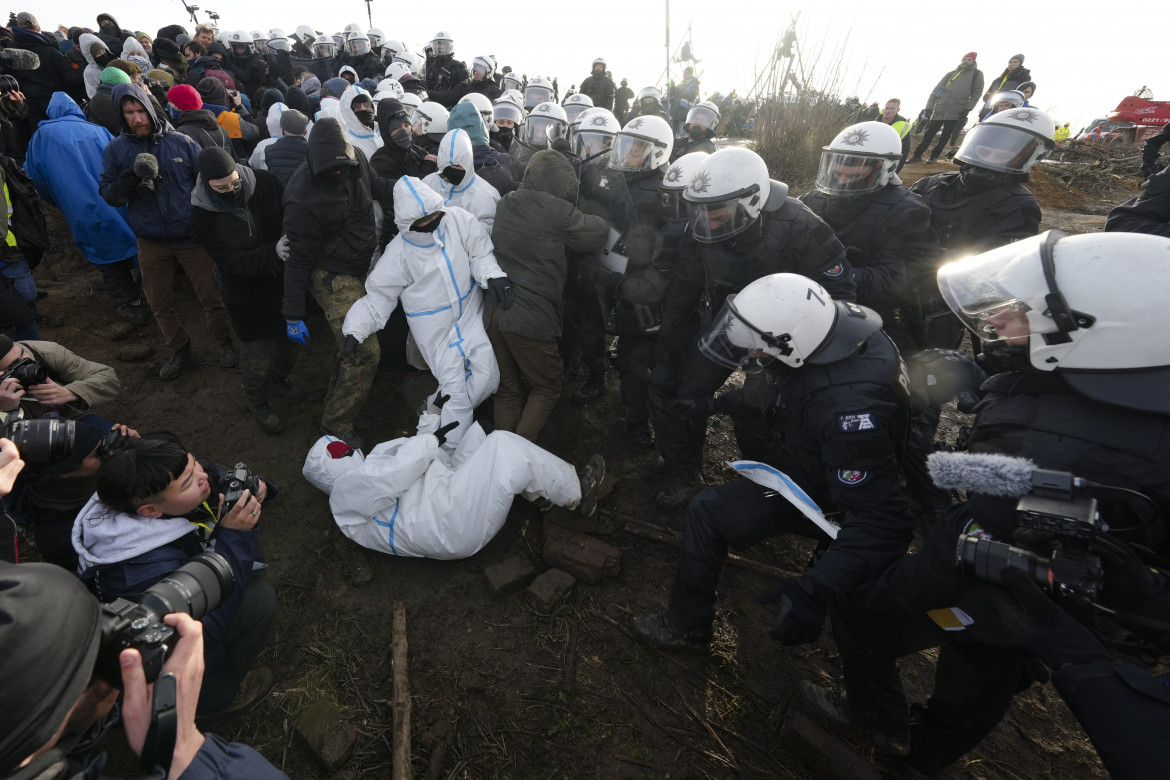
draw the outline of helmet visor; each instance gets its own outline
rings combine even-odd
[[[827,194],[842,196],[859,195],[874,192],[886,185],[889,179],[886,158],[864,155],[856,155],[826,149],[821,155],[816,182],[817,189]]]
[[[561,136],[564,124],[560,120],[544,116],[534,117],[530,116],[526,125],[524,140],[530,145],[539,146],[545,146],[553,140]]]
[[[1039,252],[1046,233],[945,265],[938,271],[938,286],[943,299],[963,324],[985,343],[1015,340],[1030,333],[1029,312],[1042,312],[1046,307],[1044,301],[1049,290],[1043,275]]]
[[[477,80],[486,80],[490,74],[490,70],[486,64],[480,61],[476,61],[473,65],[472,72],[473,77]]]
[[[334,56],[335,44],[331,43],[319,43],[314,45],[314,53],[317,58],[328,58]]]
[[[381,43],[381,37],[374,33],[366,33],[371,47],[374,48],[378,48]]]
[[[970,163],[986,169],[1010,173],[1025,173],[1048,152],[1052,142],[1023,130],[985,122],[976,126],[966,133],[962,144],[954,160]]]
[[[714,243],[738,234],[750,226],[753,220],[740,198],[732,198],[727,200],[703,203],[688,202],[692,224],[692,234],[696,240],[705,243]]]
[[[684,125],[696,125],[714,133],[719,120],[719,115],[706,106],[694,106],[688,111]]]
[[[432,42],[432,45],[435,56],[444,56],[453,54],[453,41],[449,39],[437,39]]]
[[[609,167],[622,171],[647,171],[652,170],[655,146],[663,146],[654,140],[623,134],[617,135],[609,161]]]
[[[291,49],[289,42],[286,38],[275,38],[268,41],[268,49],[275,51],[290,51]]]
[[[660,213],[665,222],[674,223],[684,222],[690,217],[686,202],[682,197],[682,189],[660,189]]]
[[[513,89],[518,91],[522,89],[523,83],[521,79],[511,74],[504,76],[502,88],[503,87],[504,90]]]
[[[493,107],[493,121],[506,120],[511,121],[518,126],[524,122],[525,114],[519,107],[509,103],[496,103]]]
[[[525,108],[532,108],[544,102],[551,102],[553,99],[552,89],[541,86],[534,86],[530,85],[524,92],[525,100]]]
[[[568,121],[572,123],[585,111],[592,107],[591,106],[581,103],[572,103],[564,106]]]
[[[266,39],[258,38],[253,40],[253,44],[255,48],[258,52],[265,53],[268,49],[268,44]]]
[[[432,118],[423,113],[422,109],[415,109],[412,115],[411,122],[412,131],[417,135],[421,135],[427,132],[427,128],[431,124]]]
[[[755,373],[763,370],[776,360],[776,356],[759,348],[755,332],[737,313],[734,306],[734,295],[730,295],[716,318],[699,338],[699,351],[707,358],[720,365],[734,369],[741,369],[748,373]]]
[[[614,144],[614,135],[610,133],[587,130],[579,130],[572,136],[572,151],[584,160],[602,153],[612,148]]]
[[[355,39],[347,42],[347,47],[351,55],[355,56],[361,56],[371,52],[370,43],[367,39]]]

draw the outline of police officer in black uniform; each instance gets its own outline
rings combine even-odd
[[[720,119],[719,109],[713,102],[705,101],[692,106],[687,112],[683,126],[685,137],[676,140],[674,151],[671,158],[671,162],[686,154],[697,152],[711,154],[718,150],[714,140]]]
[[[1170,166],[1150,176],[1144,184],[1140,194],[1113,209],[1107,217],[1105,231],[1136,232],[1170,237]]]
[[[699,649],[710,640],[719,570],[729,547],[741,549],[786,531],[821,538],[826,549],[805,573],[757,597],[760,603],[779,602],[781,611],[769,634],[784,645],[799,645],[818,639],[831,599],[850,595],[904,554],[915,529],[899,486],[898,452],[908,417],[905,369],[876,312],[856,304],[833,300],[819,283],[795,274],[774,274],[758,279],[727,299],[726,306],[701,339],[703,352],[714,362],[775,371],[781,444],[765,464],[755,463],[740,469],[745,479],[702,491],[689,503],[682,558],[667,612],[637,617],[633,625],[640,637],[658,646]],[[841,523],[831,543],[794,504],[776,491],[781,471],[822,507],[831,506],[841,511]]]
[[[969,487],[969,501],[953,508],[933,530],[920,553],[897,562],[854,599],[834,605],[833,626],[845,676],[845,698],[806,682],[800,691],[807,704],[830,719],[851,723],[904,755],[918,772],[931,777],[976,746],[1003,716],[1014,694],[1047,677],[1042,658],[1115,777],[1149,777],[1153,767],[1163,765],[1170,692],[1147,671],[1112,657],[1094,635],[1128,647],[1130,659],[1152,646],[1158,656],[1170,649],[1170,582],[1164,562],[1168,547],[1165,520],[1170,510],[1170,343],[1147,336],[1164,326],[1170,278],[1164,271],[1170,239],[1132,234],[1090,234],[1070,237],[1053,231],[944,267],[937,280],[947,303],[989,350],[1001,350],[1017,361],[1018,369],[994,375],[985,385],[969,448],[985,459],[978,470],[953,456],[933,471],[950,476],[944,484]],[[1094,496],[1109,530],[1076,522],[1079,537],[1023,528],[1015,498],[1031,488],[1032,463],[1020,469],[1002,469],[987,453],[1027,457],[1040,468],[1065,471],[1103,487],[1068,493]],[[908,709],[896,666],[897,657],[940,645],[935,689],[927,705]],[[1046,562],[1031,573],[1019,569],[1022,553],[1009,565],[1004,542],[1043,558],[1056,557],[1075,567],[1077,549],[1099,556],[1102,574],[1089,567],[1075,576],[1059,566],[1049,596],[1036,583],[1050,581]],[[1097,594],[1085,600],[1059,583],[1096,582]],[[1075,517],[1059,508],[1073,506],[1055,492],[1045,514]],[[955,564],[957,558],[982,560],[975,576]]]
[[[895,170],[901,158],[901,140],[894,129],[883,123],[874,121],[852,125],[841,132],[823,149],[815,189],[801,196],[800,200],[831,227],[844,246],[857,286],[857,301],[879,312],[885,329],[906,357],[919,349],[911,337],[910,318],[904,300],[909,266],[918,266],[931,246],[930,233],[931,211],[922,198],[903,188]]]
[[[449,104],[443,103],[449,110],[462,95],[449,92],[455,87],[464,85],[470,79],[466,63],[454,59],[453,41],[448,33],[439,31],[432,41],[434,57],[427,62],[425,84],[427,92],[446,95],[454,98]]]
[[[664,508],[682,505],[700,485],[699,474],[707,422],[701,417],[689,417],[670,410],[673,403],[710,399],[731,373],[730,368],[713,363],[697,351],[694,337],[722,307],[724,299],[757,278],[777,272],[799,273],[822,283],[833,299],[854,301],[856,288],[844,250],[831,228],[795,199],[787,196],[788,185],[770,179],[764,161],[751,150],[737,147],[722,149],[707,157],[694,175],[683,196],[696,212],[680,243],[678,259],[663,308],[655,366],[651,379],[651,408],[655,435],[669,478],[657,501]]]

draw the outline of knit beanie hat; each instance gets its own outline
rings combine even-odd
[[[280,117],[280,128],[286,135],[293,136],[304,136],[308,125],[308,119],[301,111],[294,109],[290,109],[283,112]]]
[[[111,65],[103,69],[101,73],[101,82],[110,86],[114,86],[125,83],[130,83],[131,79],[125,71]]]
[[[977,60],[977,52],[971,51],[962,56],[965,58],[970,58],[974,60]]]
[[[1020,63],[1021,67],[1025,60],[1025,55],[1021,54],[1015,54],[1009,59],[1017,59]]]
[[[199,92],[193,87],[187,84],[181,84],[170,88],[167,93],[167,98],[169,102],[181,111],[194,110],[203,108],[203,100]]]
[[[204,183],[217,179],[227,178],[237,170],[237,164],[233,157],[226,151],[218,147],[212,147],[200,151],[197,161],[200,176]]]
[[[151,79],[158,81],[169,87],[173,86],[174,80],[172,74],[164,70],[158,69],[152,69],[147,71],[146,76]]]
[[[210,103],[215,105],[228,106],[228,98],[226,88],[222,82],[213,77],[205,77],[197,84],[197,89],[204,103]]]
[[[115,59],[109,62],[109,66],[123,70],[132,79],[137,76],[141,75],[144,71],[137,65],[125,59]]]

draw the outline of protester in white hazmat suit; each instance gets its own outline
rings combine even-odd
[[[443,196],[443,209],[454,205],[471,213],[490,231],[494,223],[496,206],[500,199],[499,190],[475,174],[473,148],[466,130],[456,128],[446,133],[440,143],[437,155],[438,171],[425,176],[422,182]]]
[[[498,389],[499,369],[482,320],[483,302],[481,288],[490,289],[505,310],[511,307],[513,291],[503,271],[497,266],[489,231],[470,213],[456,207],[443,210],[440,196],[415,177],[401,177],[394,188],[394,218],[399,231],[365,281],[366,295],[356,301],[347,314],[342,327],[347,352],[383,327],[401,299],[411,333],[439,385],[438,391],[451,397],[442,410],[442,423],[461,422],[447,439],[454,447],[471,422],[474,408]]]
[[[359,452],[342,457],[349,447],[331,437],[321,437],[305,460],[304,475],[310,482],[330,495],[330,507],[337,525],[346,536],[365,547],[395,555],[455,560],[473,555],[485,546],[503,526],[515,495],[522,494],[531,499],[540,498],[587,515],[592,514],[605,473],[604,459],[595,454],[581,470],[511,432],[497,431],[487,435],[473,421],[453,453],[444,449],[442,438],[455,431],[439,428],[440,416],[430,413],[421,415],[417,435],[378,444],[363,461]]]
[[[384,144],[374,119],[374,105],[369,92],[361,86],[354,85],[347,88],[342,95],[336,115],[341,123],[350,144],[363,151],[368,159]],[[362,121],[355,112],[353,104],[355,100],[364,96],[367,110],[362,113],[367,116],[368,125]]]
[[[258,143],[248,160],[248,166],[254,169],[267,170],[265,160],[265,149],[281,138],[283,134],[280,125],[280,118],[284,111],[288,110],[288,106],[281,102],[276,102],[270,106],[266,119],[266,125],[269,136]]]

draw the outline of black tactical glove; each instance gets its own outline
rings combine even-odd
[[[452,430],[459,425],[459,421],[454,421],[439,428],[434,434],[440,446],[446,443],[447,434]]]
[[[512,306],[514,302],[514,292],[507,277],[497,277],[488,280],[488,287],[498,303],[504,311],[508,311]]]
[[[803,576],[785,582],[778,586],[755,596],[754,601],[763,604],[779,602],[780,609],[773,626],[767,630],[771,638],[786,646],[797,646],[815,641],[821,634],[828,607],[827,600],[818,595],[812,582]]]
[[[445,403],[450,400],[451,396],[448,394],[443,394],[441,391],[437,393],[435,399],[431,402],[437,409],[442,409]]]
[[[348,359],[352,362],[356,362],[356,350],[360,342],[352,335],[346,335],[343,346],[343,352]]]

